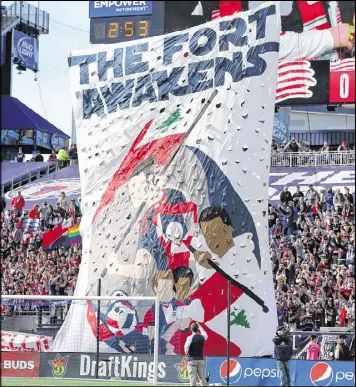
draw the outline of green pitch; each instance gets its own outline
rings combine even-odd
[[[152,382],[151,384],[134,383],[114,381],[95,381],[85,380],[63,379],[56,379],[34,378],[6,378],[2,377],[1,380],[1,385],[4,386],[53,386],[55,387],[60,386],[64,386],[68,387],[73,386],[84,386],[82,387],[101,386],[107,387],[116,386],[132,386],[130,387],[139,386],[152,386]]]

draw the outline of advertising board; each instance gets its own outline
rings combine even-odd
[[[273,138],[274,138],[277,145],[284,141],[288,142],[289,140],[289,127],[291,112],[291,108],[289,107],[280,107],[277,113],[275,113],[273,132]]]
[[[5,130],[1,130],[1,145],[32,145],[34,144],[33,137],[33,130],[27,130],[7,129],[3,129]]]
[[[12,53],[13,57],[17,58],[27,68],[37,71],[39,68],[38,63],[39,65],[39,43],[37,38],[28,35],[15,29],[14,28],[13,32]]]
[[[339,362],[291,360],[290,365],[291,385],[296,386],[354,386],[355,382],[354,362]],[[234,358],[230,360],[230,385],[249,386],[280,386],[280,376],[277,367],[277,361],[273,359]],[[215,385],[222,385],[226,384],[227,378],[227,358],[211,357],[207,359],[207,370],[210,374],[210,383],[215,383]]]
[[[148,15],[152,14],[152,5],[153,1],[89,1],[89,17],[92,18],[119,16],[129,16]]]
[[[281,167],[277,168],[271,168],[269,179],[269,201],[273,204],[280,201],[280,194],[285,186],[288,186],[290,191],[292,194],[296,191],[296,187],[300,186],[301,191],[305,193],[308,189],[309,185],[313,185],[319,193],[321,188],[327,189],[332,188],[335,192],[337,188],[344,192],[344,187],[348,187],[352,195],[355,191],[355,174],[354,167],[347,168],[333,167],[324,166],[326,167],[320,167],[308,168],[304,167],[286,168]]]
[[[96,378],[96,371],[99,379],[108,379],[138,381],[152,381],[154,369],[153,355],[138,355],[110,354],[100,354],[98,365],[95,353],[50,353],[41,353],[40,377],[91,379]],[[158,381],[166,383],[175,383],[173,384],[188,382],[187,369],[187,364],[183,357],[177,356],[160,356],[158,364]]]
[[[22,352],[10,352],[2,351],[1,356],[1,377],[39,377],[40,353]]]

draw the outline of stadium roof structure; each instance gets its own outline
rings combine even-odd
[[[8,95],[1,95],[1,130],[30,130],[28,129],[43,131],[64,138],[69,139],[70,137],[31,109],[16,98]]]

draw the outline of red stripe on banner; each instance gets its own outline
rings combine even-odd
[[[337,67],[345,65],[351,65],[355,66],[355,59],[353,58],[349,58],[351,59],[347,59],[336,61],[330,62],[330,67]]]
[[[345,66],[345,67],[333,69],[330,69],[331,72],[350,72],[355,71],[355,67],[347,66]]]
[[[298,82],[302,82],[309,78],[310,77],[299,76],[297,77],[295,77],[280,81],[278,82],[281,83],[285,83]],[[298,72],[298,74],[307,74],[309,75],[310,73],[306,71],[302,72]],[[278,73],[279,76],[281,76],[283,75]],[[283,74],[287,74],[289,73],[285,73]]]
[[[294,81],[298,79],[305,79],[305,77],[302,77],[303,74],[308,74],[309,77],[311,73],[312,72],[305,70],[288,70],[290,71],[279,72],[278,70],[278,76],[279,78],[285,76],[283,75],[294,74],[299,74],[300,76],[301,77],[297,77],[291,78],[290,79],[283,81],[282,79],[282,82],[290,82]]]
[[[345,64],[330,66],[330,70],[333,71],[339,71],[343,70],[348,71],[346,70],[351,71],[355,69],[355,64],[354,64],[348,63],[350,64]]]
[[[292,66],[299,66],[304,67],[302,66],[308,65],[308,62],[304,61],[295,61],[293,62],[280,62],[278,66],[278,70],[285,68],[290,68]]]
[[[304,96],[307,96],[308,94],[307,92],[303,92],[303,90],[298,91],[294,92],[287,93],[280,95],[276,98],[276,103],[280,102],[280,101],[285,99],[300,98]]]
[[[212,13],[212,20],[214,20],[220,18],[220,11],[218,10],[214,11]]]
[[[293,84],[285,87],[279,88],[278,87],[276,93],[282,92],[287,90],[299,88],[300,88],[302,92],[306,87],[305,83],[301,83],[297,84]]]

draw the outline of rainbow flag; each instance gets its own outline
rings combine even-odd
[[[82,243],[82,240],[79,229],[79,224],[73,226],[68,228],[68,236],[71,245],[80,244]]]

